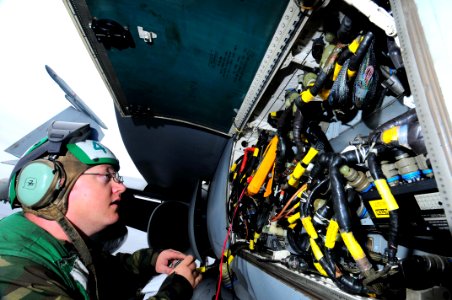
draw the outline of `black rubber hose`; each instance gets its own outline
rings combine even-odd
[[[379,166],[378,163],[377,157],[375,153],[369,153],[367,160],[368,164],[369,171],[371,175],[374,180],[382,179],[386,179],[382,170]]]
[[[303,125],[303,119],[304,121],[303,115],[300,110],[301,109],[297,109],[297,110],[294,117],[293,125],[293,129],[294,141],[297,148],[297,154],[295,158],[298,161],[302,159],[303,156],[304,158],[305,153],[304,148],[304,144],[301,139],[301,129]]]
[[[322,70],[321,70],[318,75],[316,80],[313,86],[309,88],[310,92],[313,96],[315,96],[319,93],[321,89],[324,85],[327,80],[328,76],[328,74]]]
[[[331,254],[330,250],[326,250],[324,254],[324,258],[319,262],[323,262],[322,266],[326,272],[329,277],[334,281],[339,288],[349,293],[363,295],[368,293],[370,290],[366,289],[360,281],[345,274],[339,277],[336,277],[336,269],[334,261]]]
[[[382,124],[373,131],[369,136],[369,141],[373,141],[375,137],[378,137],[381,133],[382,132],[392,127],[397,126],[405,125],[406,124],[417,121],[418,119],[415,109],[413,108],[402,114]]]
[[[387,37],[387,41],[388,55],[390,58],[396,70],[398,70],[402,68],[404,68],[404,64],[400,49],[397,45],[393,37]]]
[[[353,39],[353,31],[354,33],[353,26],[353,22],[351,18],[345,15],[344,16],[341,21],[340,26],[337,32],[338,41],[343,44],[349,44]]]
[[[336,63],[341,66],[343,66],[346,60],[352,56],[354,54],[347,48],[344,49],[339,56],[337,61]]]
[[[311,122],[308,127],[307,130],[308,135],[312,136],[314,138],[310,140],[310,141],[318,151],[330,152],[334,152],[332,147],[328,139],[323,131],[317,123],[315,123]]]
[[[310,177],[313,179],[321,178],[326,168],[329,167],[330,163],[333,158],[333,153],[330,153],[320,152],[317,156],[316,162],[310,173]]]
[[[397,261],[396,254],[397,254],[398,240],[399,217],[398,210],[393,210],[389,212],[389,221],[390,225],[388,233],[388,263],[394,263]],[[367,160],[368,162],[369,171],[371,175],[374,180],[382,179],[386,180],[386,179],[377,159],[376,153],[370,153]]]
[[[349,70],[354,71],[356,71],[359,67],[364,57],[364,56],[367,52],[368,48],[369,48],[374,37],[373,33],[369,31],[364,37],[359,46],[354,56],[350,58]]]
[[[277,127],[278,133],[282,134],[287,131],[288,123],[289,118],[292,111],[292,108],[290,107],[288,108],[286,108],[281,115],[278,120]]]
[[[310,208],[313,200],[317,195],[319,191],[325,187],[325,185],[329,183],[329,178],[326,178],[324,179],[311,189],[310,188],[311,191],[306,201],[306,204],[301,212],[303,218],[304,217],[311,215],[309,211]]]
[[[331,196],[333,200],[333,205],[335,213],[339,226],[342,231],[349,232],[351,231],[351,220],[345,193],[344,186],[343,177],[338,168],[345,163],[344,159],[339,155],[335,155],[330,165],[329,170],[331,186]]]
[[[286,140],[284,136],[279,136],[276,154],[275,167],[274,175],[275,173],[275,175],[283,173],[285,169],[285,165],[287,152]]]
[[[390,226],[388,234],[388,262],[392,264],[393,264],[397,263],[397,259],[396,254],[397,254],[398,242],[399,214],[398,210],[393,210],[389,212],[390,219],[389,217],[389,220]]]

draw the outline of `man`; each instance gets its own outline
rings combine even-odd
[[[190,299],[201,278],[196,269],[194,258],[174,250],[154,251],[150,249],[139,250],[133,254],[119,254],[115,256],[101,252],[89,241],[89,237],[118,221],[118,206],[121,200],[121,194],[127,189],[118,173],[119,162],[112,152],[98,142],[87,139],[86,128],[82,129],[78,128],[73,130],[62,139],[54,139],[52,134],[35,145],[20,159],[12,173],[10,182],[9,197],[12,205],[20,205],[24,211],[9,216],[0,221],[0,296],[4,299],[28,298],[33,299],[131,299],[139,295],[139,289],[156,273],[170,274],[163,283],[158,293],[153,299]],[[168,266],[175,261],[180,262],[173,268]]]

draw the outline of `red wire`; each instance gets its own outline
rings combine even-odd
[[[226,248],[226,245],[232,230],[232,225],[237,211],[239,206],[239,203],[243,196],[246,189],[246,185],[237,202],[236,207],[234,211],[232,219],[230,224],[228,230],[226,237],[224,241],[221,253],[220,266],[219,272],[219,277],[216,294],[215,300],[218,300],[219,298],[220,293],[223,270],[222,266],[223,264],[224,252]]]

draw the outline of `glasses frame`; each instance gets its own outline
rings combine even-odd
[[[118,174],[120,173],[116,172],[107,172],[103,173],[87,172],[88,173],[83,173],[80,175],[92,175],[105,176],[110,180],[108,181],[113,180],[114,182],[122,184],[124,181],[123,177]]]

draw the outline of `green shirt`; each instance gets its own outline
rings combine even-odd
[[[22,213],[17,213],[0,220],[0,295],[2,299],[89,299],[88,294],[93,295],[92,280],[89,280],[87,290],[70,274],[78,257],[72,245],[58,240],[40,227],[26,219]],[[132,299],[140,296],[139,291],[155,273],[155,263],[159,253],[149,249],[141,249],[132,254],[119,254],[114,256],[104,252],[95,250],[91,251],[96,269],[98,281],[99,299]],[[193,291],[189,282],[180,275],[172,274],[164,282],[158,294],[150,299],[190,299]]]

